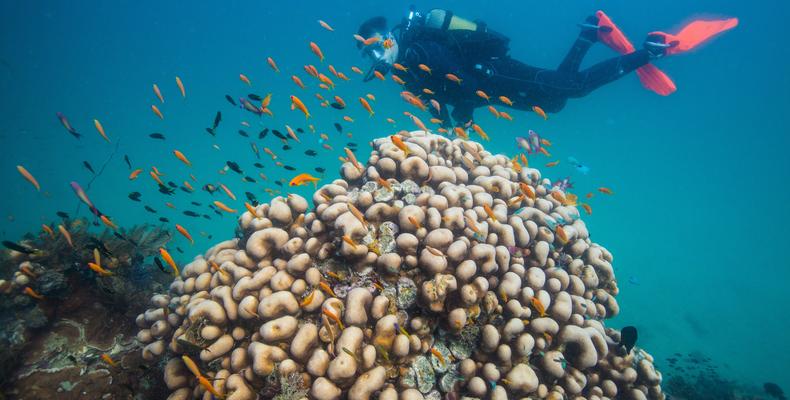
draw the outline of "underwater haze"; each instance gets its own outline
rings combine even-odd
[[[408,13],[410,2],[352,1],[259,2],[35,1],[0,3],[0,142],[5,152],[0,169],[5,195],[0,198],[0,239],[5,241],[50,240],[41,225],[51,226],[58,238],[58,225],[82,216],[96,233],[106,228],[73,191],[71,181],[83,188],[96,208],[120,229],[146,224],[173,232],[166,247],[178,265],[185,264],[214,244],[234,237],[245,202],[264,203],[279,195],[298,193],[312,202],[315,185],[288,186],[293,177],[304,172],[318,178],[317,188],[339,178],[344,148],[350,146],[364,164],[373,139],[416,128],[403,112],[409,110],[427,123],[431,116],[402,102],[401,87],[389,78],[364,82],[350,67],[368,68],[353,37],[363,20],[381,14],[393,25]],[[693,387],[695,376],[704,374],[711,387],[730,385],[736,393],[769,397],[762,386],[768,381],[790,391],[790,342],[788,235],[790,231],[790,112],[790,54],[785,37],[790,3],[719,0],[649,2],[620,0],[557,2],[416,1],[419,11],[442,7],[510,37],[510,56],[533,66],[555,68],[580,32],[577,25],[597,10],[604,10],[639,49],[646,33],[658,30],[672,32],[691,20],[738,17],[739,25],[689,52],[660,58],[654,62],[676,82],[677,92],[663,97],[643,88],[634,72],[574,100],[545,120],[530,111],[510,110],[498,101],[497,108],[509,112],[514,121],[496,118],[483,107],[475,112],[475,123],[484,128],[491,141],[470,135],[489,151],[513,158],[523,152],[514,139],[533,130],[551,142],[550,157],[530,154],[529,164],[552,182],[568,177],[581,202],[589,204],[593,215],[581,214],[593,238],[613,253],[620,313],[605,323],[611,327],[635,326],[639,331],[638,346],[649,351],[664,379],[664,392],[672,394],[669,376],[681,376]],[[257,116],[225,99],[270,94],[272,116]],[[143,258],[151,270],[134,287],[167,289],[170,269],[156,270],[153,250]],[[349,76],[348,82],[330,75],[338,89],[326,92],[302,67],[311,63],[328,75],[328,63]],[[595,44],[580,68],[617,55],[602,43]],[[321,107],[314,93],[345,98],[347,108]],[[131,302],[123,312],[130,326],[146,304]],[[2,314],[19,305],[11,300],[22,288],[0,295]],[[296,94],[310,108],[311,118],[292,108],[288,96]],[[370,93],[375,115],[369,116],[356,99]],[[40,192],[17,171],[21,164],[40,183]],[[81,138],[71,135],[55,114],[62,113]],[[165,194],[152,178],[156,166],[165,192],[173,181],[173,193]],[[3,269],[1,279],[12,280],[18,264]],[[317,43],[327,60],[320,62],[308,43]],[[285,125],[298,129],[299,143],[289,137]],[[93,120],[99,120],[110,142],[97,133]],[[309,88],[297,88],[290,75],[298,75]],[[177,223],[192,236],[194,245],[175,229]],[[208,132],[219,110],[222,116],[212,136]],[[172,154],[177,149],[191,162],[190,167]],[[14,382],[17,372],[8,371],[1,381]],[[181,78],[187,96],[180,94],[175,77]],[[266,63],[269,56],[277,62],[279,74]],[[214,200],[240,212],[228,214]],[[218,184],[222,183],[238,199],[232,200]],[[215,184],[217,192],[206,192],[205,184]],[[335,31],[324,29],[317,21],[326,21]],[[133,181],[129,174],[137,168],[143,169]],[[154,104],[163,115],[162,120],[151,111]],[[156,83],[164,102],[151,89]],[[274,128],[287,138],[274,137]],[[83,291],[64,295],[87,296]]]

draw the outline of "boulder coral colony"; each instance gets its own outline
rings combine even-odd
[[[376,139],[366,166],[352,159],[342,165],[341,178],[316,190],[310,203],[298,195],[281,196],[244,213],[239,220],[239,237],[216,244],[184,267],[167,292],[151,297],[152,307],[136,318],[145,360],[166,362],[164,377],[172,400],[220,397],[235,400],[262,398],[331,400],[345,398],[353,400],[476,399],[665,399],[651,355],[637,347],[627,352],[619,343],[621,332],[604,326],[603,320],[618,314],[617,289],[610,252],[592,241],[572,196],[555,189],[533,168],[514,169],[507,157],[486,152],[479,143],[414,131],[400,137],[405,145],[396,145],[391,138]]]

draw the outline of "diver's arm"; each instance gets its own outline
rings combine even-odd
[[[461,101],[463,102],[456,103],[452,113],[452,117],[455,122],[456,126],[462,126],[469,122],[473,122],[474,103],[470,101]]]

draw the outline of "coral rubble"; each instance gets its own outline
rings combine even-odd
[[[516,169],[505,156],[488,153],[480,144],[415,131],[401,136],[405,146],[396,146],[390,138],[376,139],[366,166],[352,159],[341,166],[341,178],[316,190],[311,203],[299,196],[278,197],[243,214],[239,220],[240,237],[218,243],[186,265],[167,293],[153,295],[150,308],[137,317],[143,359],[166,362],[164,381],[171,391],[170,400],[210,397],[208,389],[234,400],[262,398],[335,400],[468,398],[617,399],[663,399],[660,373],[654,369],[651,355],[637,347],[627,354],[619,342],[619,331],[604,326],[603,319],[618,314],[617,288],[609,251],[592,241],[571,194],[555,189],[533,168]]]

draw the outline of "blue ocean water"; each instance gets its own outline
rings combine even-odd
[[[223,182],[242,199],[246,190],[266,202],[264,187],[287,192],[287,183],[296,173],[326,167],[322,183],[336,178],[342,148],[351,140],[365,150],[369,139],[393,133],[385,117],[397,119],[396,129],[411,129],[395,84],[390,81],[363,83],[349,70],[353,64],[365,68],[351,37],[360,22],[373,15],[384,15],[394,22],[407,12],[409,3],[396,1],[270,2],[175,2],[33,1],[0,4],[0,142],[6,154],[0,160],[0,173],[5,191],[0,200],[0,237],[11,241],[54,220],[57,209],[73,213],[79,203],[68,184],[75,180],[85,188],[93,176],[81,164],[85,159],[99,170],[119,143],[118,150],[87,192],[94,203],[120,226],[156,221],[160,215],[187,227],[197,241],[193,247],[181,239],[182,260],[233,234],[235,217],[216,215],[204,207],[215,199],[232,203],[223,193],[162,196],[146,173],[154,165],[179,186],[192,172],[202,184]],[[635,2],[586,0],[573,2],[459,1],[419,2],[420,9],[447,8],[471,19],[480,19],[511,38],[511,55],[538,66],[557,66],[578,32],[575,24],[597,9],[604,9],[637,44],[647,31],[671,30],[696,17],[738,17],[741,25],[694,52],[659,60],[657,64],[676,80],[678,92],[663,98],[643,89],[635,76],[627,76],[581,99],[571,100],[563,111],[544,122],[530,113],[513,111],[514,123],[495,119],[482,109],[475,116],[491,137],[488,150],[514,155],[514,138],[532,128],[553,142],[552,153],[562,163],[553,169],[540,168],[552,179],[570,176],[579,194],[610,186],[615,195],[592,198],[593,215],[586,218],[594,239],[612,251],[620,287],[621,314],[609,324],[639,326],[641,344],[661,361],[673,353],[701,352],[716,361],[722,375],[754,386],[770,380],[790,388],[789,356],[787,299],[790,264],[784,257],[790,217],[788,106],[790,60],[783,27],[790,15],[790,5],[782,2],[700,1]],[[350,106],[345,112],[319,107],[312,90],[300,90],[288,79],[306,64],[321,65],[308,48],[310,40],[320,45],[329,62],[353,78],[336,89]],[[242,128],[254,137],[264,126],[285,131],[284,124],[307,130],[292,150],[286,152],[275,138],[258,141],[267,181],[261,182],[249,141],[236,132]],[[227,104],[224,95],[238,96],[273,93],[271,108],[276,118],[259,118]],[[309,121],[288,109],[290,94],[300,94],[315,116]],[[229,159],[240,163],[257,184],[241,182],[242,175],[217,173]],[[355,102],[365,93],[374,93],[376,116],[371,119]],[[41,182],[41,194],[18,176],[15,166],[22,164]],[[61,127],[54,113],[63,112],[83,138],[77,141]],[[612,51],[597,44],[584,65],[612,56]],[[277,168],[261,147],[269,146],[295,173]],[[216,138],[205,132],[219,109],[224,115]],[[581,175],[564,160],[572,156],[590,167],[588,175]],[[124,154],[144,173],[130,183]],[[100,120],[113,143],[105,143],[93,128],[92,119]],[[213,219],[189,218],[180,212],[199,208]],[[320,150],[317,133],[326,133],[333,151]],[[187,168],[171,154],[180,149],[194,164]],[[187,98],[182,100],[174,81],[176,75],[186,84]],[[161,105],[152,92],[152,84],[160,86],[166,102]],[[271,55],[282,70],[276,75],[265,62]],[[141,204],[126,199],[131,191],[143,193]],[[160,121],[149,109],[155,103],[166,117]],[[329,33],[315,22],[325,20],[336,29]],[[165,142],[148,138],[153,131],[165,134]],[[252,88],[239,81],[240,72],[251,78]],[[311,159],[302,153],[311,147],[321,155]],[[155,208],[158,216],[142,210],[143,203]],[[313,188],[306,185],[295,191],[306,196]],[[343,126],[343,136],[331,125],[338,120]],[[315,124],[317,134],[308,133],[307,123]],[[352,116],[353,124],[340,120],[341,115]],[[273,184],[285,178],[285,188]]]

